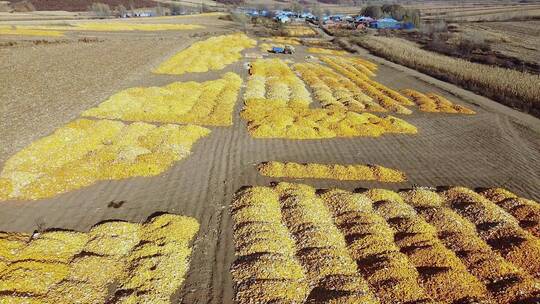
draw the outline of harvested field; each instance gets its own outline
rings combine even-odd
[[[363,52],[334,60],[337,66],[353,66],[358,72],[337,69],[309,54],[305,45],[295,45],[296,54],[263,54],[254,44],[239,51],[239,58],[220,69],[171,75],[152,73],[164,62],[198,42],[206,41],[211,37],[238,32],[242,27],[214,17],[139,18],[149,24],[177,22],[202,25],[206,28],[187,31],[77,31],[67,32],[64,38],[41,43],[23,36],[1,37],[1,51],[0,95],[6,111],[0,111],[0,160],[5,167],[5,161],[76,120],[88,109],[98,109],[107,99],[134,88],[145,92],[143,111],[151,112],[168,86],[176,83],[219,84],[227,73],[235,73],[247,84],[241,86],[233,107],[228,126],[205,125],[211,132],[191,147],[191,156],[173,162],[157,175],[102,180],[43,199],[2,199],[0,208],[0,238],[22,234],[28,240],[58,230],[78,231],[87,236],[99,223],[127,221],[141,227],[154,214],[181,214],[191,219],[180,226],[162,225],[177,232],[190,230],[195,220],[200,226],[198,235],[182,247],[156,246],[176,253],[190,251],[189,270],[156,275],[160,278],[176,277],[173,284],[140,276],[154,273],[154,265],[142,263],[143,271],[117,272],[131,282],[138,282],[144,291],[134,291],[139,298],[124,299],[137,303],[234,303],[235,298],[258,304],[268,297],[316,302],[393,303],[401,301],[432,302],[444,297],[457,302],[511,303],[534,302],[538,296],[538,277],[534,277],[536,259],[525,265],[522,258],[534,253],[537,234],[538,168],[540,164],[539,120],[471,93]],[[354,83],[358,78],[413,113],[395,114],[396,120],[367,113],[325,109],[312,88],[297,73],[294,66],[308,63],[322,66]],[[352,181],[326,178],[301,178],[306,187],[275,183],[292,179],[260,175],[257,165],[271,160],[318,169],[333,168],[340,172],[348,164],[369,164],[406,173],[407,179],[395,184],[373,179]],[[434,93],[477,112],[475,116],[425,112],[399,92],[405,89]],[[126,281],[118,278],[103,291],[81,284],[71,288],[71,296],[105,294],[97,303],[116,301],[108,294],[129,295],[120,285]],[[173,108],[192,109],[193,96],[182,93],[166,104]],[[96,263],[90,265],[93,279],[101,269],[110,270],[108,256],[90,255]],[[120,116],[106,123],[110,124],[168,127],[164,122],[130,122]],[[233,200],[235,193],[254,192],[244,185],[266,186],[252,199]],[[390,134],[392,120],[399,127],[409,126],[417,134]],[[415,202],[433,202],[432,193],[444,198],[444,206],[427,207]],[[420,188],[416,186],[461,185],[473,189],[474,196],[463,188]],[[253,122],[267,123],[261,134],[281,137],[254,137],[252,131],[261,127]],[[124,240],[117,236],[100,248],[113,249]],[[320,125],[331,126],[332,137],[321,138]],[[25,294],[0,292],[9,303]],[[0,196],[8,196],[11,185],[2,179]],[[70,157],[82,144],[56,153]],[[362,131],[371,135],[384,129],[384,136],[349,136]],[[185,270],[189,265],[176,257],[166,268],[182,264]],[[158,151],[173,148],[156,138]],[[349,128],[367,118],[368,127]],[[151,89],[159,93],[154,101],[146,96]],[[429,199],[420,201],[420,190],[426,190]],[[363,191],[380,188],[393,190],[369,191],[370,200]],[[173,122],[177,128],[186,128],[185,122]],[[129,254],[145,246],[142,240]],[[89,257],[83,252],[70,261]],[[95,124],[103,118],[86,117]],[[344,197],[326,197],[331,191]],[[251,280],[252,275],[272,280]],[[394,193],[405,200],[395,203]],[[38,154],[40,160],[49,161],[46,155]],[[115,112],[128,110],[117,105]],[[355,212],[360,195],[360,212]],[[0,269],[7,263],[0,257]],[[378,196],[387,201],[373,202]],[[164,236],[177,235],[165,230]],[[46,245],[60,253],[52,243]]]
[[[199,225],[195,219],[171,214],[166,214],[151,218],[143,224],[115,221],[111,221],[95,225],[88,233],[62,230],[31,234],[19,233],[0,233],[0,303],[70,303],[74,302],[95,303],[140,303],[166,303],[174,292],[182,286],[189,267],[192,240],[199,230]]]
[[[18,35],[29,36],[52,37],[60,37],[64,36],[63,32],[62,31],[54,30],[43,30],[39,29],[25,28],[6,26],[0,26],[0,35]]]
[[[54,30],[67,31],[106,31],[110,32],[121,31],[155,31],[178,30],[186,30],[201,29],[205,27],[194,24],[175,24],[157,23],[153,24],[147,23],[138,23],[116,22],[78,22],[63,26],[50,26],[45,25],[39,26],[18,26],[18,28],[25,29],[25,28],[32,29]]]
[[[245,49],[256,45],[256,41],[243,34],[233,34],[209,38],[208,40],[195,43],[188,48],[178,53],[162,64],[155,70],[155,73],[164,74],[180,75],[189,72],[206,72],[210,70],[220,70],[229,64],[238,61],[241,57],[240,52]]]
[[[291,162],[284,163],[280,162],[271,161],[259,164],[257,168],[260,174],[271,177],[299,178],[312,178],[325,179],[348,180],[370,180],[382,182],[402,182],[406,181],[406,177],[404,173],[397,170],[375,165],[351,165],[317,164],[315,163],[303,164]]]
[[[421,189],[405,190],[397,192],[375,188],[360,194],[336,189],[318,191],[312,187],[300,184],[280,183],[272,187],[249,187],[238,192],[230,207],[232,215],[236,258],[231,270],[235,288],[235,300],[239,303],[310,303],[314,302],[343,303],[437,302],[444,303],[493,301],[506,303],[535,301],[539,293],[540,241],[517,225],[515,220],[491,201],[471,190],[459,187],[436,191]],[[514,236],[518,241],[500,248],[498,240]],[[474,229],[488,223],[500,233]],[[485,190],[489,193],[502,190]]]

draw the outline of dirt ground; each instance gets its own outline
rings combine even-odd
[[[103,182],[49,199],[34,201],[9,201],[0,203],[0,231],[32,231],[41,223],[48,227],[85,230],[104,220],[119,219],[139,222],[160,211],[195,217],[202,226],[196,241],[187,280],[174,299],[181,303],[232,303],[233,292],[229,268],[234,258],[231,223],[228,207],[234,193],[244,185],[267,185],[276,179],[260,176],[254,166],[260,162],[272,160],[323,163],[371,163],[398,169],[408,174],[409,182],[391,185],[374,182],[351,182],[324,180],[298,180],[318,188],[335,187],[346,189],[381,187],[395,189],[423,186],[460,185],[472,188],[502,186],[523,197],[540,201],[540,120],[469,92],[366,53],[362,56],[379,64],[376,80],[394,89],[410,88],[425,92],[437,92],[476,111],[476,115],[429,114],[415,111],[412,115],[399,116],[419,129],[418,135],[385,135],[379,138],[348,138],[318,140],[254,139],[247,133],[245,122],[238,117],[242,107],[241,96],[236,106],[232,127],[213,127],[211,134],[194,145],[192,155],[158,176]],[[4,162],[8,157],[34,140],[49,134],[58,127],[76,118],[81,111],[97,104],[118,90],[134,86],[164,85],[174,81],[216,79],[225,72],[234,71],[247,80],[246,59],[214,72],[176,76],[155,75],[150,72],[159,63],[197,39],[186,32],[152,38],[130,39],[128,34],[119,34],[116,39],[93,43],[67,43],[52,45],[0,48],[2,70],[9,72],[0,74],[2,110],[0,162]],[[108,208],[109,202],[122,200],[126,202],[119,208]],[[295,59],[300,61],[306,55],[301,48]],[[255,48],[244,52],[259,51]]]

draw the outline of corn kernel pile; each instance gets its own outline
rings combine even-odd
[[[414,101],[418,105],[420,110],[425,112],[442,113],[470,114],[475,114],[475,112],[463,106],[453,103],[444,97],[433,93],[423,94],[417,91],[410,89],[406,89],[402,92]]]
[[[412,114],[411,110],[405,107],[406,106],[414,105],[415,104],[397,92],[381,84],[368,78],[374,75],[370,68],[367,66],[359,63],[347,58],[334,56],[323,56],[322,60],[337,71],[348,78],[358,86],[364,93],[373,98],[379,105],[388,110],[401,114]]]
[[[364,111],[383,112],[388,111],[370,98],[372,97],[365,95],[361,89],[349,79],[329,68],[319,64],[309,63],[294,64],[294,69],[298,72],[300,76],[310,87],[313,91],[315,98],[321,103],[323,107],[328,108],[346,109],[351,111],[360,112]]]
[[[417,131],[415,127],[400,119],[390,116],[383,118],[367,113],[360,114],[343,109],[330,108],[332,109],[309,108],[312,99],[304,84],[281,59],[260,59],[252,63],[252,72],[249,78],[244,96],[245,106],[241,113],[241,117],[247,121],[248,130],[252,136],[262,138],[314,139],[319,138],[365,136],[379,136],[385,133],[406,133],[415,134]]]
[[[90,185],[101,180],[120,179],[137,176],[153,176],[162,173],[177,161],[186,157],[190,154],[191,147],[196,141],[210,133],[208,129],[192,125],[183,126],[173,125],[157,126],[140,122],[127,125],[119,121],[78,119],[56,130],[53,134],[36,141],[14,155],[7,160],[0,174],[0,200],[11,199],[41,199]]]
[[[299,25],[295,26],[286,26],[284,29],[284,33],[288,36],[298,37],[311,36],[315,36],[317,33],[311,28],[307,26],[302,25]]]
[[[273,43],[285,44],[294,45],[300,45],[301,42],[300,39],[291,37],[273,36],[275,37],[268,38],[264,38],[261,40]]]
[[[393,169],[375,165],[347,165],[321,164],[313,163],[303,164],[291,162],[284,163],[280,162],[271,161],[262,163],[258,167],[259,173],[265,176],[274,177],[301,178],[335,179],[340,180],[367,180],[385,182],[402,182],[406,181],[406,177],[403,172]]]
[[[540,241],[521,227],[517,221],[496,204],[505,197],[516,200],[516,196],[501,189],[490,189],[482,192],[485,196],[465,188],[456,187],[438,191],[418,189],[395,192],[376,188],[360,194],[336,189],[318,191],[308,185],[280,183],[271,187],[248,187],[237,193],[231,205],[236,259],[231,269],[235,290],[235,300],[239,303],[491,303],[533,303],[540,292]]]
[[[375,137],[388,133],[395,133],[416,134],[418,130],[414,126],[396,117],[388,116],[383,118],[367,113],[360,114],[353,112],[340,110],[314,109],[299,106],[295,107],[271,104],[255,103],[248,103],[241,113],[241,117],[247,121],[247,128],[251,135],[258,138],[314,139],[323,138],[368,136]]]
[[[295,105],[308,106],[312,101],[310,95],[304,84],[294,73],[282,59],[273,58],[275,59],[260,59],[251,63],[251,75],[247,83],[247,88],[243,98],[249,103],[268,103],[286,105]]]
[[[191,252],[190,243],[199,230],[199,223],[193,218],[169,214],[165,214],[153,218],[144,224],[113,221],[96,225],[87,233],[71,231],[53,231],[41,233],[37,236],[19,233],[0,233],[0,303],[169,303],[171,295],[181,287],[188,269]]]
[[[0,26],[0,35],[12,35],[35,36],[41,36],[60,37],[65,35],[62,31],[54,30],[40,29],[30,28],[18,26]]]
[[[345,55],[349,54],[347,52],[342,50],[338,50],[322,48],[311,47],[306,50],[311,53],[321,54],[332,55]]]
[[[83,116],[131,121],[161,122],[172,123],[190,123],[202,125],[221,126],[227,126],[232,125],[232,112],[237,99],[242,80],[236,73],[228,72],[221,79],[200,83],[192,81],[188,82],[177,82],[161,87],[151,87],[145,88],[141,87],[131,88],[120,92],[112,96],[97,107],[83,112]]]
[[[160,74],[172,74],[179,75],[190,72],[206,72],[210,70],[221,70],[226,66],[241,59],[241,51],[247,48],[254,47],[257,43],[255,40],[251,39],[244,34],[239,33],[235,34],[212,37],[206,40],[194,43],[186,49],[178,53],[160,65],[154,72]]]

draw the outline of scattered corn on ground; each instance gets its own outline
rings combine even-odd
[[[188,156],[192,146],[196,141],[210,133],[208,129],[193,125],[182,126],[170,125],[157,126],[140,122],[127,125],[119,121],[78,119],[60,128],[50,135],[34,142],[8,159],[0,175],[0,199],[41,199],[90,185],[101,180],[109,180],[140,176],[153,176],[162,173],[175,162]]]
[[[41,233],[37,236],[19,233],[0,233],[0,303],[169,303],[171,295],[181,287],[188,269],[191,252],[190,243],[199,230],[199,223],[193,218],[169,214],[154,217],[145,224],[112,221],[96,225],[87,233],[71,231],[53,231]]]
[[[410,89],[406,89],[402,92],[411,99],[418,105],[420,110],[425,112],[446,113],[473,114],[475,114],[475,112],[463,106],[453,103],[444,97],[433,93],[423,94],[417,91]]]
[[[221,79],[200,83],[192,81],[188,82],[176,82],[163,87],[139,87],[127,89],[112,96],[97,107],[83,112],[83,116],[134,121],[179,123],[190,123],[202,125],[221,126],[227,126],[232,125],[232,112],[237,99],[239,90],[242,84],[242,80],[236,73],[228,72]]]
[[[283,31],[285,32],[286,36],[300,37],[309,36],[315,36],[317,33],[311,28],[307,26],[299,25],[301,26],[286,26]]]
[[[244,96],[245,106],[241,113],[241,117],[247,121],[248,130],[252,136],[262,138],[314,139],[319,138],[365,136],[379,136],[385,133],[406,133],[415,134],[417,129],[403,120],[390,116],[383,118],[367,113],[360,114],[342,109],[315,109],[309,108],[312,99],[304,84],[281,59],[259,59],[252,63],[252,74],[249,78]]]
[[[60,37],[65,35],[62,31],[54,30],[36,29],[17,26],[0,26],[0,35],[13,35],[36,36],[41,36]]]
[[[345,51],[341,50],[337,50],[321,48],[312,47],[307,49],[307,51],[311,53],[321,54],[334,55],[345,55],[349,54]]]
[[[402,182],[406,181],[406,177],[404,173],[398,170],[375,165],[353,165],[323,164],[311,163],[305,164],[290,162],[282,162],[270,161],[258,165],[258,169],[259,173],[265,176],[274,177],[301,178],[335,179],[338,180],[365,180],[385,182]]]
[[[258,43],[241,33],[234,34],[212,37],[206,40],[194,43],[186,49],[178,53],[160,65],[154,72],[160,74],[172,74],[179,75],[190,72],[206,72],[210,70],[221,70],[226,66],[241,59],[241,51],[247,48],[253,47]]]
[[[500,202],[508,199],[517,200],[516,196],[502,189],[488,189],[480,194],[464,187],[453,187],[437,191],[421,188],[396,192],[382,189],[372,189],[360,194],[337,189],[319,190],[303,184],[280,183],[270,187],[248,187],[238,192],[231,205],[236,260],[231,268],[235,289],[235,298],[238,303],[488,303],[532,303],[537,301],[540,290],[540,240],[520,226],[520,222],[499,207]],[[538,203],[528,200],[527,205]]]

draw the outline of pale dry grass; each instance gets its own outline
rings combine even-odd
[[[378,55],[395,62],[418,70],[429,75],[454,83],[510,106],[519,108],[536,115],[540,115],[540,76],[522,72],[470,62],[465,60],[449,57],[420,49],[414,44],[403,39],[372,36],[354,40],[359,44]]]

